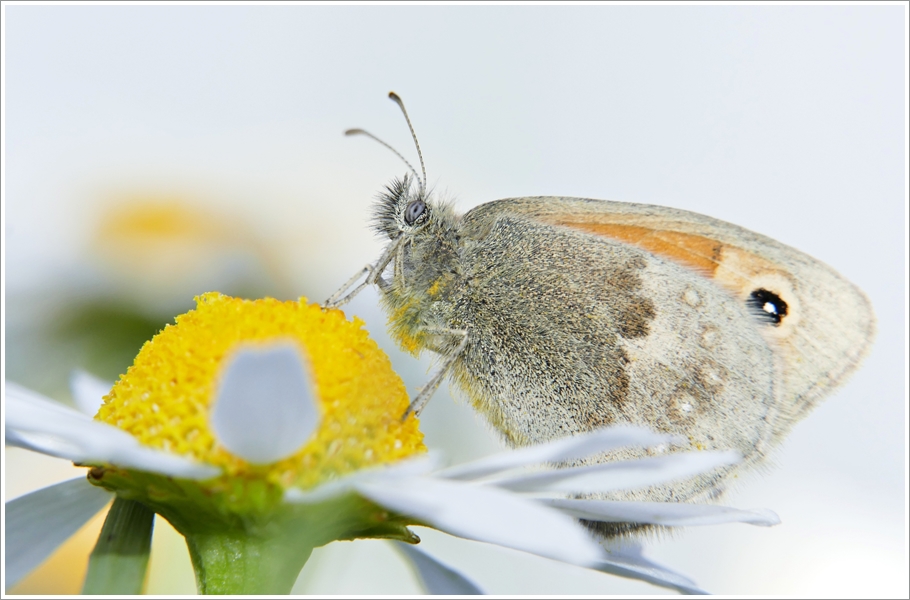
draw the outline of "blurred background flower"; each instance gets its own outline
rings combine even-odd
[[[293,297],[292,287],[280,262],[278,242],[263,240],[254,227],[228,208],[207,207],[195,197],[123,193],[99,201],[91,216],[73,226],[86,228],[84,248],[62,248],[57,272],[30,288],[9,290],[10,322],[15,349],[7,366],[9,376],[51,393],[61,393],[71,364],[112,379],[122,372],[143,342],[191,305],[193,296],[208,289],[230,290],[235,294],[252,298],[266,296]]]
[[[404,166],[376,144],[343,138],[344,129],[364,126],[412,158],[409,132],[386,94],[392,88],[404,97],[422,143],[431,185],[465,209],[498,197],[557,194],[661,204],[708,214],[774,237],[830,264],[870,294],[881,331],[864,369],[796,428],[764,472],[751,474],[725,499],[728,505],[773,507],[784,523],[772,529],[733,527],[699,528],[650,544],[649,555],[719,594],[906,595],[904,342],[905,114],[905,6],[763,6],[385,7],[363,6],[2,6],[5,31],[4,297],[5,377],[66,402],[69,370],[80,367],[111,380],[122,372],[152,333],[192,306],[193,295],[214,289],[235,296],[324,299],[380,251],[367,225],[373,195]],[[500,593],[655,593],[655,588],[492,547],[478,549],[421,530],[425,545],[452,566],[472,573],[487,590]],[[409,593],[421,589],[401,558],[383,543],[332,544],[315,552],[294,588],[301,593]],[[427,445],[460,462],[495,452],[500,445],[482,422],[442,389],[420,417]],[[193,577],[183,540],[159,525],[150,570],[148,593],[194,593]],[[20,449],[7,449],[3,468],[6,500],[79,472]],[[87,551],[65,548],[13,591],[23,593],[78,592]],[[386,335],[373,290],[344,308],[364,319],[412,391],[425,382],[431,357],[416,361],[396,351]],[[100,522],[72,539],[93,545]]]

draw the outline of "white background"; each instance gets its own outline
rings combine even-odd
[[[111,189],[150,189],[194,194],[243,218],[281,251],[282,267],[300,294],[320,301],[381,250],[367,224],[372,196],[404,166],[375,142],[340,135],[348,127],[365,127],[413,157],[408,130],[387,92],[395,89],[407,103],[424,151],[431,184],[463,210],[494,198],[528,195],[567,195],[666,205],[704,213],[776,238],[831,265],[867,292],[878,314],[879,336],[865,367],[794,430],[763,472],[750,474],[724,501],[737,507],[772,507],[784,522],[770,530],[738,525],[689,530],[651,542],[650,556],[688,575],[709,591],[729,594],[906,595],[905,314],[905,6],[541,6],[460,7],[288,6],[5,6],[6,80],[5,265],[8,293],[38,289],[77,261],[98,208],[92,199]],[[496,593],[660,593],[657,588],[422,531],[427,546]],[[315,554],[295,589],[302,592],[403,593],[419,589],[399,558],[380,542],[337,543]],[[492,452],[498,444],[481,421],[442,389],[423,415],[428,444],[459,460]],[[374,293],[369,291],[347,309],[365,318],[412,390],[426,380],[430,358],[418,362],[393,350]],[[15,479],[28,453],[8,453],[8,497],[40,484]],[[180,579],[156,590],[193,592],[186,562]]]

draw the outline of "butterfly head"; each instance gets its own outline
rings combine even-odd
[[[396,239],[402,234],[413,234],[425,228],[430,221],[433,211],[430,204],[428,195],[422,186],[409,175],[405,175],[401,178],[394,179],[378,197],[373,216],[373,227],[379,234],[392,240]]]

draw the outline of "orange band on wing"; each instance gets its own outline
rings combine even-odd
[[[711,278],[722,259],[723,244],[715,240],[700,236],[672,231],[658,230],[640,226],[554,220],[552,224],[559,225],[610,238],[637,246],[658,255],[674,260],[703,273]]]

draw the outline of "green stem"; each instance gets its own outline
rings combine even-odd
[[[89,476],[93,483],[116,491],[121,500],[129,495],[168,521],[186,540],[196,576],[198,592],[205,594],[288,594],[313,549],[337,540],[364,538],[393,539],[415,544],[419,539],[407,527],[410,520],[380,507],[352,492],[326,498],[322,502],[296,504],[285,502],[283,489],[263,481],[229,480],[215,491],[204,489],[194,482],[140,472],[111,469],[95,469]]]
[[[267,594],[276,595],[289,593],[313,549],[339,539],[352,539],[360,537],[395,539],[415,543],[419,539],[397,518],[353,493],[332,498],[324,503],[284,507],[258,523],[249,521],[240,527],[200,527],[200,522],[180,521],[180,529],[186,540],[196,575],[197,589],[202,594],[229,594],[236,595]]]
[[[155,513],[139,502],[117,498],[109,511],[95,547],[90,557],[82,593],[94,595],[133,595],[142,593],[150,551],[151,540]]]
[[[288,594],[314,548],[298,540],[279,537],[264,538],[241,533],[228,533],[190,534],[186,538],[197,579],[197,589],[202,594],[228,594],[237,595],[260,594]]]

